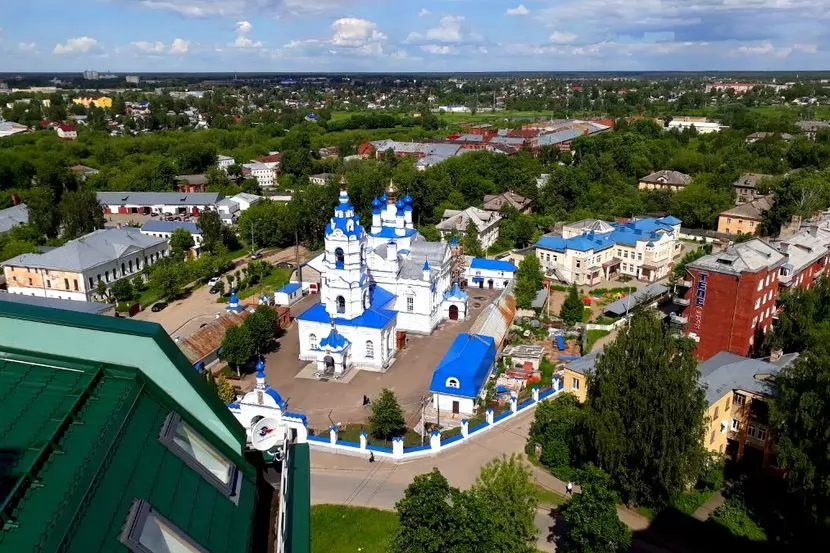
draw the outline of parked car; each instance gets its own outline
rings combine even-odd
[[[220,280],[220,278],[218,277],[214,277],[210,279],[207,284],[211,288],[215,287],[216,285]]]
[[[259,259],[263,256],[262,255],[261,251],[255,251],[257,252],[252,252],[250,255],[250,259],[255,259],[253,260]]]
[[[158,312],[164,309],[168,306],[168,302],[157,302],[152,306],[151,311],[154,312]]]
[[[282,261],[284,262],[280,262],[275,265],[277,268],[281,268],[290,269],[294,267],[294,263],[288,262]]]

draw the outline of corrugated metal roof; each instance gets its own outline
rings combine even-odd
[[[516,308],[516,302],[513,293],[513,282],[511,282],[501,295],[497,302],[486,307],[473,324],[470,331],[471,333],[493,337],[497,345],[500,345],[507,335],[510,326],[515,316]]]
[[[250,314],[249,310],[238,313],[226,313],[188,337],[180,340],[178,344],[179,347],[191,363],[195,363],[203,359],[219,349],[226,332],[229,327],[241,325]]]
[[[123,192],[97,192],[96,195],[99,202],[103,205],[135,205],[140,206],[163,205],[191,206],[214,205],[219,199],[220,194],[211,192],[199,193],[157,192],[136,192],[127,191]]]
[[[102,314],[112,309],[113,305],[104,303],[70,300],[55,298],[48,298],[0,292],[0,301],[37,305],[45,307],[74,311],[93,314]]]
[[[16,226],[28,223],[29,216],[27,207],[24,203],[19,205],[0,210],[0,234],[7,232]]]

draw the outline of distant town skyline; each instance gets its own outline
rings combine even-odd
[[[412,2],[385,0],[78,0],[73,3],[33,0],[6,6],[0,25],[0,71],[197,71],[525,71],[752,70],[824,70],[830,46],[830,16],[824,0],[532,0],[435,0]]]

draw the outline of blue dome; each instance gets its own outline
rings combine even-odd
[[[372,201],[371,205],[373,209],[379,207],[381,204],[377,197],[375,197]]]
[[[265,365],[262,359],[259,359],[256,364],[255,368],[258,375],[264,371]]]
[[[424,272],[425,271],[428,271],[430,268],[428,261],[429,260],[425,260],[423,267]]]
[[[413,200],[411,196],[407,193],[404,198],[404,202],[407,203],[405,204],[411,206],[413,202]]]
[[[388,200],[388,196],[387,195],[384,191],[380,198],[381,203],[382,202],[386,202]]]

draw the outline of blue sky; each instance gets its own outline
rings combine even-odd
[[[9,0],[0,15],[0,71],[221,71],[493,71],[516,70],[828,70],[827,56],[830,51],[830,0],[157,0],[29,0],[25,2]]]

